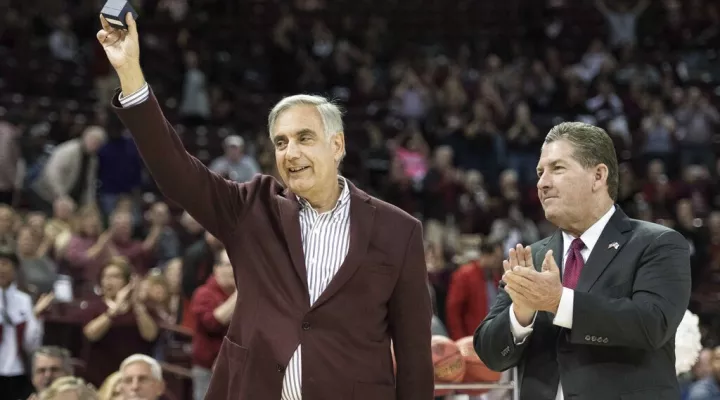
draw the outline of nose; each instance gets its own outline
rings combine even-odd
[[[300,154],[299,147],[293,140],[290,140],[287,145],[286,147],[285,154],[285,158],[288,160],[293,160],[299,158]]]
[[[543,172],[539,177],[538,179],[537,186],[538,190],[546,190],[550,188],[550,179],[547,174]]]

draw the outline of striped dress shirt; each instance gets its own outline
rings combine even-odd
[[[334,208],[330,211],[323,213],[319,213],[305,200],[298,197],[300,205],[299,219],[301,230],[301,236],[306,267],[309,297],[311,305],[319,298],[339,269],[347,255],[349,249],[350,215],[350,195],[349,188],[344,178],[339,175],[338,180],[341,190],[341,194]],[[281,400],[302,400],[302,360],[301,345],[299,345],[289,362],[284,375]],[[124,108],[140,104],[149,98],[149,88],[146,83],[142,88],[126,97],[120,96],[119,101]]]

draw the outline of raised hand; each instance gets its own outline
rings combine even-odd
[[[508,260],[503,260],[503,267],[505,271],[510,270],[517,266],[524,267],[534,268],[532,253],[530,246],[523,247],[521,244],[517,244],[515,248],[509,250],[509,255]]]
[[[40,296],[35,305],[33,309],[34,314],[36,317],[43,313],[52,303],[54,301],[55,297],[54,293],[50,292],[51,293],[46,293]]]
[[[532,253],[530,246],[523,247],[521,244],[517,244],[516,247],[509,250],[508,259],[503,261],[504,274],[502,279],[505,284],[505,289],[513,302],[517,319],[524,325],[531,320],[536,310],[531,306],[529,301],[519,292],[517,288],[510,284],[515,269],[528,269],[535,270],[533,262]]]
[[[116,71],[122,70],[128,67],[139,66],[139,43],[136,23],[131,13],[127,13],[126,20],[129,30],[125,30],[112,27],[102,15],[100,17],[102,28],[97,34],[97,39],[103,47],[109,61]]]

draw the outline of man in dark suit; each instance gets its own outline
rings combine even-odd
[[[391,205],[367,195],[338,174],[338,166],[345,153],[342,119],[337,107],[321,97],[300,95],[281,100],[269,114],[269,131],[276,150],[277,167],[287,189],[270,176],[256,175],[250,182],[241,184],[223,179],[186,152],[143,77],[139,62],[138,36],[136,23],[128,14],[129,31],[114,29],[103,19],[98,38],[120,78],[122,91],[112,100],[117,114],[132,134],[147,166],[162,192],[186,210],[225,245],[234,270],[238,296],[232,320],[221,347],[206,398],[214,400],[370,400],[430,400],[433,395],[433,372],[430,344],[431,310],[420,222]],[[390,342],[394,343],[398,373],[394,378]]]
[[[688,244],[680,234],[663,226],[631,219],[615,205],[619,183],[617,159],[611,138],[601,129],[584,123],[562,123],[551,130],[545,139],[538,167],[538,191],[547,219],[559,228],[553,235],[525,248],[519,245],[505,262],[504,287],[499,293],[489,314],[476,331],[474,341],[476,352],[491,370],[501,371],[518,366],[522,399],[543,400],[567,399],[598,400],[678,400],[679,391],[675,370],[674,339],[676,330],[689,303],[690,291],[690,269]]]

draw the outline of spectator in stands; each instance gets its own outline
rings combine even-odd
[[[56,28],[49,37],[49,48],[53,56],[57,59],[63,61],[72,62],[77,61],[78,51],[78,40],[72,29],[72,21],[69,15],[65,14],[59,16],[55,20],[57,24]]]
[[[216,261],[215,256],[223,247],[222,243],[209,232],[205,232],[204,237],[188,248],[183,257],[182,276],[182,281],[183,295],[188,299],[192,298],[194,291],[208,279],[212,273],[213,267]]]
[[[39,400],[98,400],[98,395],[94,388],[90,385],[86,383],[83,379],[72,376],[67,376],[55,380],[49,388],[39,394]]]
[[[115,252],[110,243],[112,236],[112,230],[103,231],[102,221],[100,212],[96,207],[87,206],[80,209],[75,219],[72,235],[66,247],[62,249],[63,259],[68,274],[72,277],[75,294],[91,293],[102,268],[108,263]]]
[[[203,400],[208,389],[212,373],[211,369],[218,355],[234,311],[238,295],[235,283],[233,270],[226,251],[221,251],[217,257],[218,261],[214,267],[213,274],[205,283],[196,290],[190,306],[197,322],[192,341],[192,371],[194,400]]]
[[[541,146],[542,140],[539,130],[533,122],[529,104],[522,102],[516,106],[513,123],[507,133],[506,139],[508,154],[508,165],[518,173],[519,181],[524,185],[532,183],[536,178],[535,168],[539,158],[537,155]]]
[[[188,249],[191,245],[204,238],[204,229],[191,215],[184,210],[179,221],[180,228],[177,232],[180,239],[182,249]]]
[[[158,241],[168,222],[167,216],[160,213],[154,212],[149,213],[151,227],[148,234],[142,241],[134,239],[132,226],[133,216],[131,212],[122,210],[116,210],[110,217],[110,223],[109,232],[111,232],[109,243],[112,249],[119,255],[127,258],[133,268],[133,272],[142,276],[146,274],[152,266],[154,262],[154,255]]]
[[[187,51],[184,56],[185,70],[182,93],[182,100],[179,108],[179,112],[182,117],[184,122],[189,125],[200,125],[208,122],[211,115],[211,107],[206,74],[200,69],[198,55],[195,51]]]
[[[500,243],[484,240],[479,247],[479,253],[475,253],[469,260],[452,274],[447,297],[446,310],[447,327],[451,338],[455,340],[472,335],[488,313],[497,293],[497,287],[502,275],[502,265],[503,253]]]
[[[45,226],[45,235],[49,237],[54,237],[55,241],[50,249],[50,255],[55,257],[59,256],[58,250],[65,247],[72,235],[72,220],[76,210],[76,205],[74,201],[66,196],[55,200],[53,204],[53,212]]]
[[[170,260],[180,256],[180,240],[178,235],[174,228],[170,225],[172,217],[168,206],[165,202],[158,201],[153,204],[146,214],[145,219],[150,225],[145,234],[146,238],[157,233],[154,231],[159,231],[154,253],[153,257],[157,264],[164,264]]]
[[[34,352],[32,360],[32,383],[37,394],[51,386],[54,381],[61,377],[72,376],[74,372],[72,367],[70,354],[67,349],[54,346],[44,346],[39,348]]]
[[[223,145],[225,154],[215,159],[210,166],[210,169],[226,178],[240,183],[249,181],[254,175],[261,172],[260,168],[256,160],[252,156],[245,153],[245,143],[243,137],[236,135],[231,135],[224,139]]]
[[[41,344],[43,335],[43,326],[35,317],[32,300],[29,295],[19,290],[15,282],[19,261],[16,254],[10,249],[0,249],[0,394],[7,399],[25,399],[34,391],[29,377],[31,370],[28,363],[29,357]]]
[[[675,116],[678,125],[677,136],[680,143],[681,159],[682,166],[687,166],[693,164],[700,164],[712,170],[716,159],[712,147],[708,146],[715,131],[720,124],[720,112],[711,104],[706,96],[696,87],[691,87],[687,92],[687,96],[676,111]]]
[[[35,299],[41,294],[50,292],[57,277],[57,265],[47,256],[38,254],[40,242],[29,226],[25,225],[18,230],[17,237],[17,255],[20,261],[18,280],[23,288]]]
[[[99,400],[125,400],[123,396],[122,389],[121,380],[122,376],[120,371],[116,371],[107,377],[98,391]]]
[[[125,399],[159,400],[165,391],[165,383],[163,379],[161,366],[156,360],[144,354],[133,354],[125,359],[121,364],[119,368],[121,375],[121,389]]]
[[[135,280],[131,281],[131,267],[124,261],[115,259],[101,270],[101,287],[102,295],[90,300],[86,309],[82,310],[84,325],[83,332],[88,342],[85,363],[90,366],[85,373],[86,380],[98,387],[108,375],[117,369],[123,359],[134,353],[152,354],[153,346],[158,334],[157,317],[140,301]],[[117,345],[123,343],[122,347]]]
[[[0,203],[0,247],[15,248],[15,231],[16,215],[14,209],[9,206]]]
[[[44,166],[40,175],[31,185],[28,192],[28,200],[33,208],[49,215],[53,212],[52,205],[55,200],[65,196],[69,197],[77,204],[82,205],[93,204],[95,200],[98,163],[96,153],[106,140],[106,134],[104,128],[97,126],[90,126],[84,130],[81,138],[72,139],[65,142],[55,148],[47,162]]]
[[[189,306],[190,299],[184,299],[182,293],[182,270],[183,266],[181,258],[173,258],[164,265],[163,272],[167,284],[169,297],[168,302],[168,310],[171,317],[170,320],[172,324],[183,324],[184,320],[184,315]]]
[[[720,398],[720,347],[716,347],[713,351],[711,362],[712,373],[708,376],[696,382],[691,386],[688,398],[688,400],[715,400]]]
[[[632,8],[626,1],[615,2],[617,10],[614,10],[607,5],[605,0],[596,0],[595,4],[597,8],[605,17],[609,30],[609,44],[614,49],[627,46],[631,47],[636,45],[637,39],[636,31],[637,19],[650,4],[650,0],[638,0]]]
[[[0,121],[0,204],[5,204],[12,205],[15,201],[16,194],[20,188],[18,176],[18,168],[21,161],[21,154],[19,144],[20,130],[13,125],[4,121]]]
[[[98,189],[98,203],[104,215],[108,216],[115,210],[121,197],[135,194],[141,189],[143,166],[135,145],[130,136],[123,133],[122,127],[108,127],[108,139],[98,152],[98,180],[100,185]],[[138,214],[137,210],[133,209],[134,213]],[[116,83],[112,90],[118,85]]]

